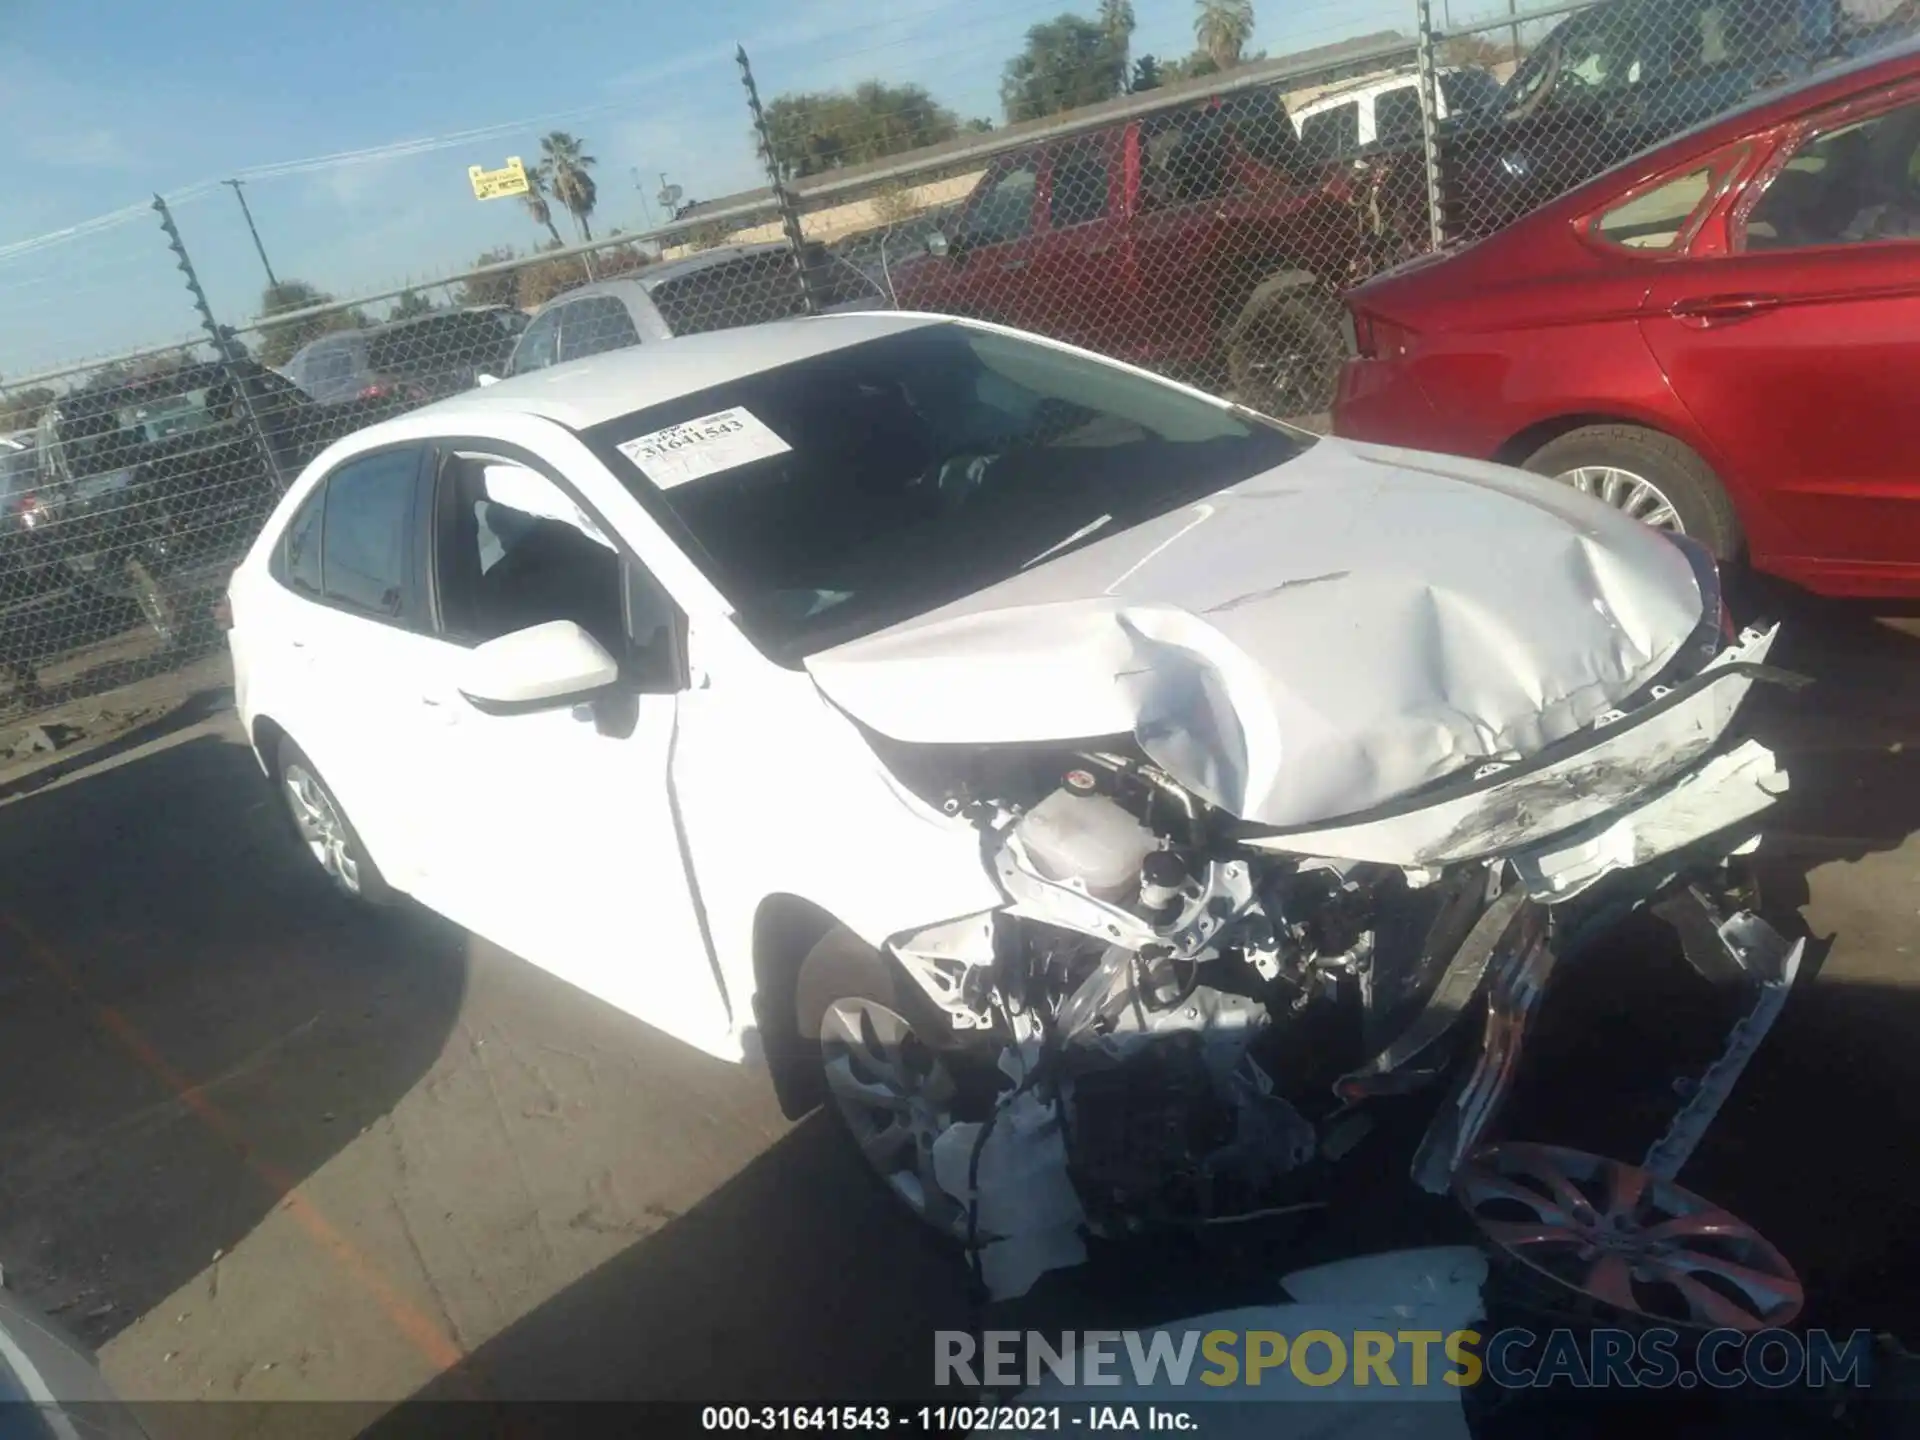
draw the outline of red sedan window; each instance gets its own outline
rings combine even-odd
[[[1748,151],[1744,141],[1638,187],[1589,217],[1584,226],[1587,237],[1606,246],[1648,253],[1673,253],[1685,248],[1726,190]]]
[[[1878,114],[1846,122],[1808,135],[1786,158],[1749,211],[1744,228],[1743,249],[1755,251],[1814,247],[1920,237],[1920,102],[1911,102]]]

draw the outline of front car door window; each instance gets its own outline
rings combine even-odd
[[[1038,185],[1038,164],[1031,158],[1021,160],[997,176],[982,193],[967,213],[961,228],[961,237],[968,247],[988,246],[1020,239],[1031,233]]]
[[[525,464],[476,451],[451,453],[442,464],[437,502],[436,592],[444,634],[459,643],[474,644],[555,620],[574,620],[618,660],[626,653],[621,560],[612,542],[554,482]]]

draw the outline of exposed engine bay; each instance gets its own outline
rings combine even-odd
[[[1085,746],[920,747],[886,757],[904,783],[950,816],[972,822],[1006,905],[897,937],[888,948],[946,1018],[955,1052],[992,1075],[985,1109],[957,1107],[933,1148],[934,1173],[995,1294],[1019,1293],[1042,1271],[1084,1258],[1081,1233],[1112,1236],[1157,1226],[1221,1222],[1312,1202],[1320,1179],[1366,1139],[1374,1100],[1427,1093],[1438,1103],[1412,1166],[1417,1185],[1445,1194],[1464,1160],[1492,1138],[1514,1075],[1520,1041],[1558,957],[1556,943],[1588,908],[1554,901],[1555,883],[1518,851],[1425,868],[1294,853],[1197,797],[1124,737]],[[1680,844],[1630,879],[1628,904],[1678,903],[1717,954],[1708,961],[1762,997],[1790,985],[1799,953],[1722,893],[1723,859],[1753,836],[1713,825],[1708,851]],[[1677,1171],[1765,1029],[1741,1029],[1732,1059],[1676,1118],[1660,1162]],[[1768,799],[1728,811],[1739,822]]]

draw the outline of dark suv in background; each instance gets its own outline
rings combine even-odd
[[[378,397],[330,407],[316,404],[283,377],[251,361],[193,364],[151,375],[98,381],[54,400],[42,413],[35,431],[30,473],[8,483],[33,498],[20,509],[28,524],[16,524],[9,504],[7,552],[29,553],[12,542],[27,534],[36,571],[52,571],[63,594],[42,597],[0,619],[0,665],[18,677],[33,662],[110,632],[133,604],[168,645],[184,639],[185,598],[218,589],[280,493],[280,485],[330,442],[392,412]]]
[[[1755,93],[1843,58],[1863,54],[1910,32],[1911,24],[1897,21],[1870,27],[1851,26],[1833,0],[1603,0],[1562,20],[1525,58],[1492,104],[1440,122],[1438,135],[1446,240],[1457,241],[1482,237],[1642,150],[1730,110]],[[1374,147],[1398,226],[1424,249],[1426,233],[1424,178],[1417,132]]]
[[[525,324],[525,316],[505,308],[488,307],[445,311],[375,327],[335,332],[307,344],[280,371],[318,404],[329,405],[387,398],[402,404],[423,403],[473,387],[480,373],[498,373]]]

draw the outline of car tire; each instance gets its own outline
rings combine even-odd
[[[967,1209],[938,1185],[933,1176],[931,1144],[956,1118],[953,1108],[961,1093],[950,1064],[956,1052],[927,1042],[939,1017],[912,980],[845,928],[836,924],[818,941],[800,965],[795,988],[795,1025],[802,1040],[817,1045],[826,1105],[873,1175],[920,1220],[950,1239],[966,1238]]]
[[[1311,287],[1304,286],[1253,300],[1235,320],[1227,345],[1228,378],[1233,397],[1240,403],[1278,419],[1317,419],[1331,413],[1345,352],[1339,303],[1334,297]]]
[[[372,859],[337,798],[307,756],[290,740],[282,739],[276,749],[274,771],[282,806],[304,849],[337,896],[360,904],[382,908],[398,898]]]
[[[1711,467],[1685,443],[1657,431],[1625,423],[1582,427],[1557,437],[1525,459],[1523,468],[1588,490],[1637,518],[1648,518],[1670,509],[1674,522],[1663,525],[1705,545],[1722,564],[1736,561],[1745,550],[1742,530],[1734,506]],[[1630,486],[1602,478],[1602,471],[1646,484],[1659,498],[1650,510],[1645,496]],[[1615,497],[1602,493],[1611,485]]]

